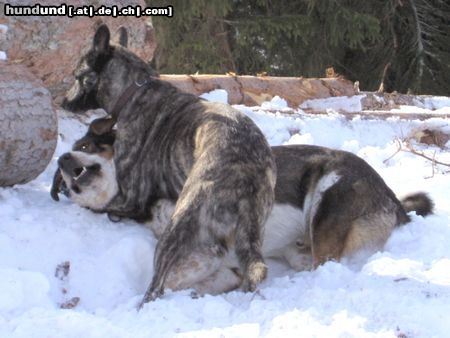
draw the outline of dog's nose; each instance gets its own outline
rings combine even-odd
[[[72,157],[70,153],[66,153],[62,155],[61,155],[58,160],[58,164],[61,168],[63,167],[72,160]]]
[[[66,153],[62,155],[59,159],[59,161],[67,161],[71,159],[71,155],[70,153]]]
[[[67,170],[73,166],[73,160],[74,160],[71,154],[70,153],[66,153],[62,155],[61,155],[58,160],[58,165],[61,169],[66,170]]]

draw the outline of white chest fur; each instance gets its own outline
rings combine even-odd
[[[264,231],[262,251],[264,257],[276,257],[280,256],[286,247],[291,244],[296,242],[300,238],[304,238],[306,230],[303,211],[300,209],[288,204],[275,204],[264,227]]]

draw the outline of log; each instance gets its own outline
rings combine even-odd
[[[52,157],[57,143],[57,117],[51,102],[51,96],[48,90],[44,88],[42,82],[29,72],[24,66],[0,61],[0,186],[4,187],[28,182],[35,178],[46,168]]]
[[[403,112],[399,112],[383,110],[360,110],[362,111],[355,112],[337,111],[336,113],[344,116],[345,118],[350,120],[356,117],[366,120],[374,120],[372,119],[384,120],[393,117],[403,120],[418,120],[422,121],[435,118],[450,119],[450,114],[446,113],[425,113]],[[292,109],[284,109],[281,111],[278,109],[266,109],[259,107],[249,107],[253,111],[262,111],[266,113],[279,114],[286,116],[293,116],[297,118],[301,118],[306,116],[323,115],[330,115],[330,112],[307,109],[302,110]]]
[[[247,76],[225,75],[172,75],[166,74],[161,76],[162,79],[170,82],[181,90],[197,95],[217,89],[225,89],[228,93],[228,104],[243,104],[249,106],[255,106],[271,99],[277,95],[285,99],[290,107],[295,109],[306,100],[310,99],[325,98],[335,96],[351,96],[357,94],[357,90],[351,81],[338,77],[330,78],[277,77],[265,76]]]
[[[339,114],[344,116],[350,120],[356,117],[366,120],[378,119],[385,120],[393,117],[397,118],[401,120],[418,120],[422,121],[435,118],[441,118],[446,119],[450,118],[450,114],[421,113],[397,112],[393,111],[373,110],[363,110],[359,112],[338,112]],[[317,115],[328,115],[328,112],[320,111],[305,111],[306,114]]]
[[[435,118],[441,118],[446,119],[450,118],[450,113],[438,109],[443,105],[438,99],[435,103],[431,102],[436,98],[434,96],[426,95],[418,95],[394,93],[362,92],[358,92],[359,96],[354,98],[360,100],[360,110],[354,110],[354,105],[346,107],[338,102],[333,102],[333,100],[326,105],[323,102],[319,105],[314,105],[314,99],[300,109],[284,109],[280,111],[276,109],[265,109],[261,107],[251,107],[252,110],[262,110],[269,113],[279,113],[285,115],[295,115],[299,117],[310,115],[326,115],[330,114],[328,110],[330,109],[344,116],[348,119],[352,119],[357,116],[362,119],[385,119],[393,117],[406,120],[425,120]],[[409,110],[400,110],[401,106],[410,106]],[[429,109],[423,109],[426,105]],[[347,112],[345,108],[351,108]],[[430,102],[426,101],[433,100]]]

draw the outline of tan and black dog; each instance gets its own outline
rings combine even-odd
[[[381,249],[395,227],[410,220],[406,212],[413,211],[424,216],[432,212],[433,202],[423,193],[414,194],[399,201],[380,176],[362,159],[351,153],[316,146],[302,145],[272,147],[278,171],[275,193],[275,204],[265,226],[262,249],[262,253],[265,258],[278,258],[285,259],[293,269],[299,271],[313,268],[327,260],[338,260],[362,255],[367,256]],[[62,184],[67,195],[82,206],[90,207],[98,205],[99,201],[111,198],[110,189],[119,185],[114,174],[114,163],[111,159],[111,152],[114,135],[113,130],[103,135],[97,135],[90,130],[85,136],[75,143],[73,152],[62,155],[59,160],[59,166],[64,178]],[[199,292],[215,294],[233,289],[240,285],[242,272],[235,257],[229,256],[215,273],[190,286]],[[158,239],[163,235],[175,208],[174,202],[166,199],[161,199],[151,207],[152,216],[147,223]],[[57,180],[52,187],[53,195],[57,195],[61,184]],[[198,264],[203,264],[199,256]],[[128,217],[135,218],[131,212]]]
[[[261,253],[261,239],[264,224],[273,206],[276,169],[270,148],[262,133],[250,118],[228,105],[208,102],[181,91],[167,82],[160,80],[148,64],[122,46],[110,44],[110,33],[107,25],[101,25],[95,33],[91,49],[82,56],[74,73],[76,81],[63,102],[63,108],[73,111],[81,111],[91,108],[102,108],[113,115],[112,124],[116,123],[117,131],[113,157],[100,164],[115,178],[114,184],[98,192],[91,208],[118,216],[148,217],[153,204],[160,199],[168,199],[175,203],[174,212],[156,248],[154,276],[144,298],[143,303],[162,295],[166,285],[174,289],[187,288],[215,273],[229,255],[236,256],[244,278],[243,289],[251,291],[266,277],[267,269]],[[95,164],[83,166],[86,171],[80,172],[69,164],[73,155],[67,154],[60,158],[69,188],[74,189],[85,181],[89,182],[88,174],[97,172],[98,168]],[[90,157],[81,151],[75,157],[87,165]]]

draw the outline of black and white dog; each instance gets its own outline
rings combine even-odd
[[[277,182],[275,190],[275,204],[265,226],[262,248],[262,253],[265,258],[281,258],[286,260],[292,268],[298,271],[313,268],[327,260],[339,260],[343,258],[351,258],[360,254],[369,255],[382,248],[394,228],[409,221],[408,211],[414,211],[423,216],[432,212],[432,202],[424,193],[417,193],[405,198],[400,202],[378,174],[362,159],[351,153],[316,146],[302,145],[272,147],[278,171]],[[95,209],[107,204],[114,196],[119,186],[112,157],[114,137],[114,129],[102,135],[97,135],[90,129],[84,137],[75,143],[72,152],[62,155],[58,161],[66,191],[70,198],[80,205]],[[192,286],[200,293],[220,293],[238,287],[242,281],[242,274],[236,257],[228,256],[213,275],[207,276]],[[175,202],[165,199],[159,199],[151,208],[152,218],[147,220],[147,224],[159,239],[163,236],[175,208]],[[54,197],[61,188],[60,182],[55,182],[53,192]],[[202,259],[198,256],[198,263],[203,264]],[[131,212],[128,217],[135,218]],[[191,269],[196,270],[195,263]]]
[[[107,25],[101,25],[95,33],[91,49],[82,56],[74,73],[76,81],[63,102],[63,108],[73,111],[81,111],[91,108],[102,108],[113,115],[106,126],[118,126],[112,158],[102,157],[102,163],[94,163],[86,153],[66,154],[60,160],[64,177],[69,187],[80,196],[84,194],[81,187],[86,183],[95,185],[92,198],[88,203],[74,197],[80,204],[121,217],[131,215],[135,218],[147,218],[153,205],[160,199],[168,199],[175,204],[174,211],[157,245],[155,256],[155,272],[143,302],[154,299],[162,294],[165,286],[172,289],[189,288],[217,272],[224,260],[236,256],[243,278],[242,289],[252,291],[266,276],[267,268],[261,253],[261,239],[264,225],[273,205],[276,170],[271,150],[263,134],[250,118],[228,105],[207,102],[191,94],[184,93],[167,82],[160,80],[148,64],[122,46],[110,44],[110,33]],[[84,165],[74,166],[74,160]],[[96,180],[89,178],[97,172]]]

